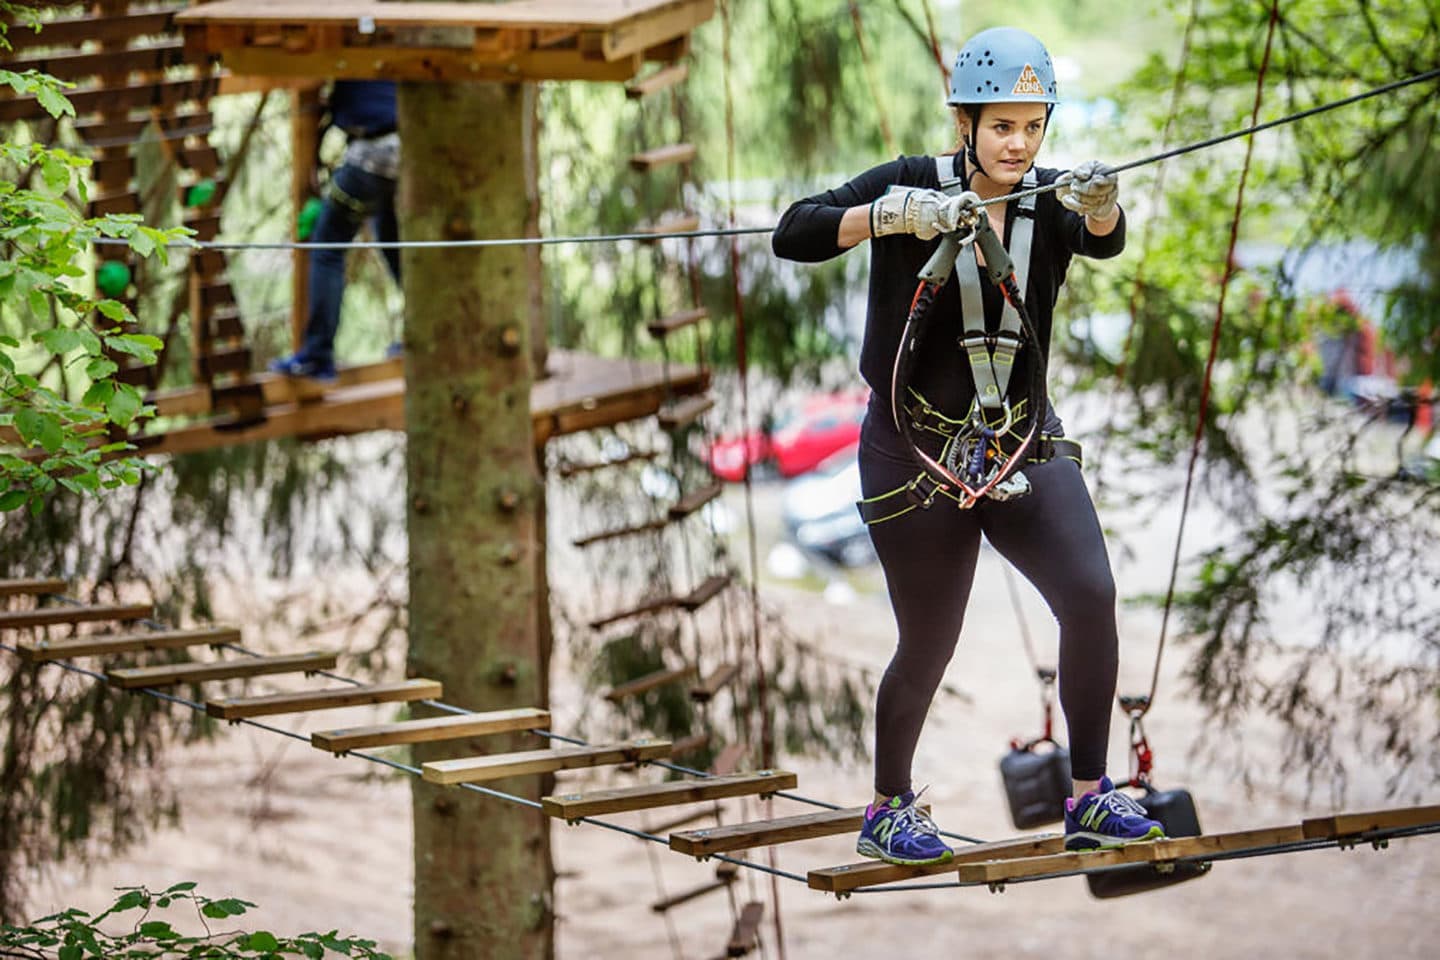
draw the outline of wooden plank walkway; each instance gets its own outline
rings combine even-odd
[[[422,777],[429,782],[447,785],[471,782],[484,782],[514,776],[664,758],[670,755],[671,741],[641,738],[622,743],[579,746],[567,746],[539,750],[429,762],[422,765]]]
[[[565,794],[540,798],[546,815],[569,820],[601,814],[648,809],[736,796],[765,795],[796,787],[797,776],[788,771],[767,770],[753,773],[601,791],[587,794]]]
[[[39,662],[79,656],[106,656],[116,654],[206,645],[239,644],[242,633],[236,628],[224,626],[177,630],[156,630],[114,635],[102,634],[53,641],[43,640],[28,644],[18,644],[20,656],[28,662]]]
[[[439,699],[443,694],[442,684],[425,679],[413,679],[400,682],[362,686],[347,686],[316,691],[306,691],[245,698],[235,698],[207,701],[206,714],[220,719],[235,720],[252,717],[285,714],[387,702],[404,702],[427,699]]]
[[[107,670],[106,677],[112,685],[125,689],[171,686],[186,683],[194,683],[288,673],[308,673],[335,668],[337,659],[334,653],[311,652],[300,654],[265,657],[253,657],[219,661],[182,663],[133,668],[119,668]]]
[[[455,740],[521,730],[548,729],[550,722],[549,711],[533,708],[518,709],[417,719],[393,723],[331,730],[311,733],[312,746],[336,753],[369,747]]]

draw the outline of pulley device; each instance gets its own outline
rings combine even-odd
[[[1120,696],[1119,703],[1130,719],[1130,780],[1117,786],[1144,791],[1137,799],[1149,817],[1161,822],[1169,838],[1200,836],[1201,830],[1194,800],[1189,791],[1182,789],[1160,791],[1153,786],[1150,779],[1153,755],[1143,728],[1143,718],[1150,705],[1150,696]],[[1102,900],[1174,885],[1203,875],[1210,870],[1210,862],[1178,862],[1164,866],[1145,864],[1086,874],[1091,895]]]
[[[1028,740],[1013,739],[1009,753],[1000,760],[1000,770],[1013,823],[1018,829],[1027,829],[1060,821],[1064,818],[1065,800],[1073,794],[1069,751],[1056,742],[1053,736],[1054,695],[1057,672],[1054,668],[1036,667],[1036,675],[1042,687],[1043,726],[1041,736]]]

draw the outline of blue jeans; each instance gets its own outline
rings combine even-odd
[[[372,217],[377,240],[390,243],[398,238],[394,201],[396,182],[350,165],[341,165],[334,173],[310,241],[317,243],[349,242],[354,238],[364,220]],[[333,350],[344,292],[346,249],[312,250],[309,271],[309,303],[305,339],[299,355],[317,364],[333,365]],[[400,251],[386,248],[382,253],[397,285],[400,279]]]

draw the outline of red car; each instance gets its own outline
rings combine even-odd
[[[858,442],[861,424],[867,408],[870,392],[868,387],[856,390],[812,396],[776,419],[767,430],[753,431],[740,438],[718,439],[709,452],[709,466],[716,477],[733,482],[743,480],[746,465],[771,469],[784,478],[809,472],[832,454]]]

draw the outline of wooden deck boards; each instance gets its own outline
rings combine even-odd
[[[404,368],[400,361],[342,371],[336,384],[328,386],[264,374],[253,376],[267,398],[266,419],[245,427],[228,427],[224,418],[203,420],[135,439],[141,455],[178,454],[291,436],[321,437],[375,430],[404,430]],[[709,386],[709,372],[692,366],[671,366],[668,392],[663,365],[654,362],[603,358],[579,353],[551,351],[548,376],[532,385],[531,404],[537,446],[558,435],[609,426],[654,415],[669,396],[697,394]],[[210,394],[205,389],[187,389],[160,393],[153,399],[161,416],[204,415],[210,413]]]

